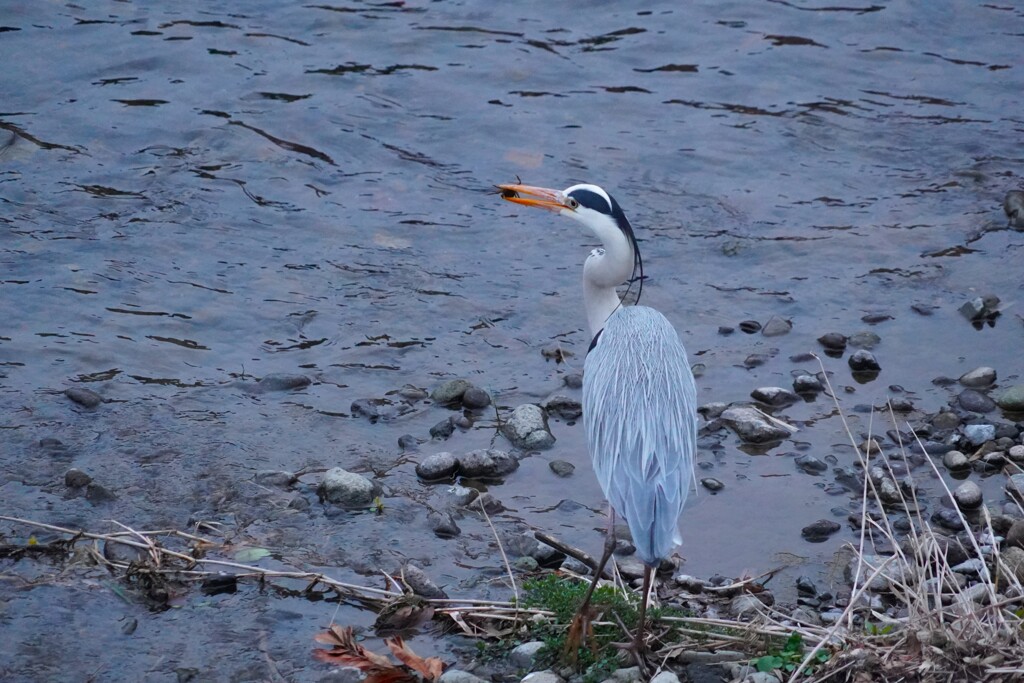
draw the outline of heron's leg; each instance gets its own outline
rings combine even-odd
[[[601,558],[596,568],[595,573],[582,602],[569,628],[564,653],[565,658],[572,663],[576,662],[578,649],[585,637],[589,635],[591,630],[590,621],[590,604],[594,591],[613,552],[615,547],[614,527],[615,521],[615,513],[613,508],[609,507],[610,511],[608,526]]]
[[[643,585],[641,595],[641,601],[638,612],[638,622],[633,641],[633,652],[641,669],[647,669],[647,664],[645,655],[646,645],[644,634],[646,623],[646,611],[648,599],[648,595],[651,587],[652,575],[654,570],[645,564],[644,568]]]

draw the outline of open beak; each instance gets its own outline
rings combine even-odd
[[[497,186],[501,191],[502,198],[508,201],[526,206],[537,207],[556,212],[569,208],[565,202],[565,198],[562,191],[519,184],[506,184]]]

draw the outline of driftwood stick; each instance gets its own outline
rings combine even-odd
[[[581,549],[571,546],[544,532],[537,530],[534,535],[537,540],[561,552],[578,560],[589,567],[592,571],[596,570],[598,563],[597,561]],[[603,571],[601,578],[606,579],[612,578],[607,571]]]

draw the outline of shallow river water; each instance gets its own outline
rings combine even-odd
[[[116,527],[191,529],[197,521],[216,523],[232,544],[270,548],[263,565],[308,569],[373,587],[411,558],[452,595],[504,599],[503,564],[490,527],[478,514],[460,518],[461,536],[442,541],[426,525],[427,510],[446,506],[448,486],[419,483],[414,463],[435,451],[507,446],[491,413],[444,442],[430,442],[428,430],[451,412],[421,400],[400,416],[375,422],[350,414],[352,401],[461,376],[492,392],[501,411],[565,390],[562,376],[580,370],[588,341],[581,306],[581,264],[592,244],[571,222],[501,202],[492,185],[515,180],[552,187],[595,181],[617,197],[641,238],[647,276],[643,299],[673,321],[697,364],[700,402],[746,400],[759,385],[790,386],[794,369],[818,371],[817,361],[792,362],[826,332],[875,332],[882,373],[866,384],[853,381],[845,359],[822,358],[855,434],[867,433],[870,411],[893,396],[909,397],[921,414],[939,410],[958,390],[931,382],[984,364],[998,369],[1000,384],[1021,382],[1024,234],[1003,229],[1002,196],[1024,183],[1024,10],[1010,2],[652,2],[641,5],[532,2],[57,2],[24,0],[0,10],[0,514],[102,532]],[[50,680],[60,671],[77,680],[170,680],[194,670],[205,680],[270,680],[270,663],[288,680],[315,680],[329,668],[309,658],[313,634],[330,622],[370,625],[369,612],[269,593],[250,583],[229,595],[184,594],[165,612],[120,596],[115,580],[26,560],[0,565],[0,672],[6,680]],[[700,454],[698,477],[715,477],[725,489],[693,497],[684,521],[683,571],[699,576],[755,574],[787,564],[773,586],[784,598],[797,574],[838,582],[828,562],[855,534],[844,522],[854,500],[831,476],[802,474],[792,460],[805,452],[844,468],[856,460],[830,397],[781,411],[801,431],[775,448],[750,452],[731,433]],[[597,554],[604,502],[590,470],[581,426],[555,420],[555,448],[526,456],[519,470],[489,490],[508,509],[492,519],[499,530],[541,529]],[[321,506],[310,493],[322,470],[336,465],[372,476],[384,486],[383,513],[343,513]],[[973,327],[957,310],[965,301],[990,292],[1004,302],[996,324]],[[298,391],[252,393],[245,383],[273,373],[306,374],[314,384]],[[788,335],[720,334],[719,327],[774,317],[793,323]],[[91,501],[64,486],[71,466],[86,472],[117,498]],[[295,490],[269,489],[253,481],[257,470],[309,471]],[[820,545],[802,540],[800,529],[821,518],[843,522],[843,530]],[[107,401],[90,411],[63,396],[68,387],[91,388]],[[4,522],[0,542],[25,544],[33,528]],[[413,647],[444,654],[452,640],[417,637]],[[576,464],[571,480],[555,478],[547,464],[556,458]],[[556,343],[572,355],[559,364],[540,352]],[[397,447],[404,433],[424,439],[417,452]],[[994,502],[1003,496],[995,477],[982,482]],[[295,495],[313,498],[307,510],[288,506]]]

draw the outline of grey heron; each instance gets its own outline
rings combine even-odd
[[[616,513],[626,520],[638,555],[645,565],[638,623],[631,648],[642,666],[646,608],[653,572],[681,542],[679,520],[694,478],[694,462],[697,438],[696,389],[686,352],[672,324],[658,310],[640,305],[625,306],[615,289],[626,281],[643,283],[643,264],[634,231],[617,202],[603,188],[590,184],[576,184],[562,191],[519,184],[499,185],[503,198],[516,204],[545,209],[578,221],[602,246],[590,252],[583,269],[584,302],[592,343],[584,364],[583,419],[593,468],[613,512],[602,557],[572,628],[569,642],[586,632],[590,598],[614,547],[613,527]]]

